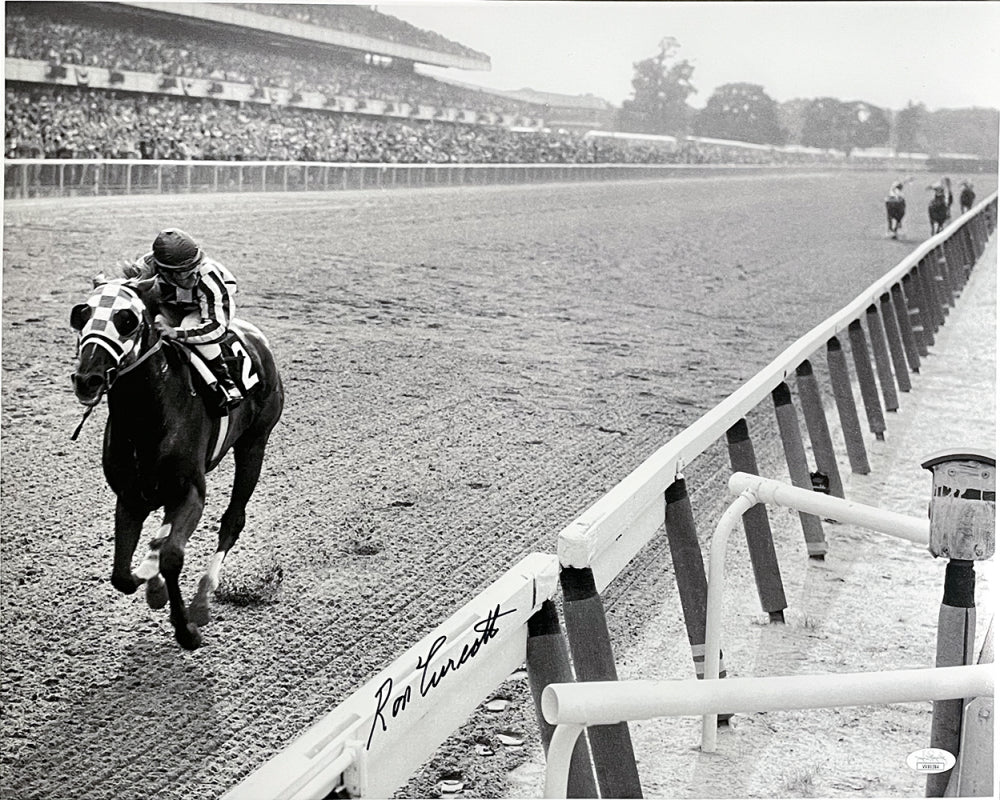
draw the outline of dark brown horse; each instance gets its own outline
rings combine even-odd
[[[950,216],[950,211],[946,194],[944,187],[940,185],[936,185],[932,187],[934,194],[928,206],[928,214],[930,223],[931,233],[933,235],[942,231]]]
[[[118,590],[129,595],[145,582],[148,604],[161,609],[169,599],[171,619],[179,645],[191,651],[201,644],[200,626],[209,623],[209,597],[218,585],[222,562],[245,526],[245,508],[256,487],[269,437],[283,410],[284,390],[265,337],[253,326],[235,319],[232,326],[240,335],[233,348],[242,358],[241,378],[247,397],[223,417],[195,389],[196,379],[179,344],[160,338],[154,324],[158,298],[155,281],[116,281],[100,284],[88,301],[73,308],[70,322],[79,337],[76,369],[72,377],[77,400],[92,409],[107,393],[109,410],[103,445],[103,468],[107,482],[116,495],[114,561],[111,581]],[[217,549],[189,607],[185,608],[179,586],[186,544],[202,517],[206,494],[206,473],[214,469],[231,448],[235,458],[235,473],[230,502],[221,519]],[[143,562],[133,571],[131,562],[146,518],[159,507],[163,509],[162,525]]]

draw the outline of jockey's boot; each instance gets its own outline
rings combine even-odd
[[[218,381],[218,385],[221,396],[221,406],[226,410],[233,408],[241,402],[243,398],[242,394],[234,382],[230,374],[224,357],[220,355],[214,359],[206,362]]]

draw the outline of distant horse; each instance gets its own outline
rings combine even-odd
[[[159,296],[154,281],[114,281],[98,286],[87,301],[72,308],[70,323],[78,334],[77,363],[72,379],[77,399],[91,411],[107,393],[108,409],[102,460],[106,480],[116,495],[114,560],[111,581],[117,590],[130,595],[145,582],[147,601],[152,608],[163,608],[169,599],[171,619],[179,645],[192,651],[202,643],[199,627],[209,623],[209,596],[218,586],[222,562],[245,526],[245,508],[259,480],[266,444],[283,411],[284,388],[264,335],[253,326],[235,319],[232,325],[239,335],[232,348],[241,360],[241,377],[246,396],[240,404],[222,417],[195,389],[196,381],[182,345],[160,337],[153,323]],[[235,472],[230,501],[221,519],[217,549],[189,607],[185,608],[179,586],[186,544],[199,523],[205,505],[206,473],[215,468],[230,449],[234,452]],[[163,508],[163,523],[142,564],[133,572],[131,563],[146,517],[158,508]]]
[[[950,214],[944,187],[936,184],[933,188],[934,194],[929,204],[928,209],[931,231],[932,235],[940,232],[949,218]]]
[[[968,182],[964,182],[961,184],[960,201],[961,213],[965,213],[971,209],[976,197],[973,187],[973,184]]]
[[[902,183],[896,183],[892,188],[892,192],[885,198],[885,204],[887,219],[888,231],[892,238],[897,238],[901,228],[902,221],[905,215],[906,207],[905,199],[901,193],[902,189]]]

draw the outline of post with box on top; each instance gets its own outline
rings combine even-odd
[[[932,472],[932,495],[929,508],[930,524],[929,550],[936,557],[947,558],[943,598],[939,614],[935,667],[972,665],[974,657],[976,615],[974,562],[991,558],[995,548],[995,501],[996,467],[995,454],[975,449],[944,449],[932,455],[920,465]],[[966,704],[975,698],[934,701],[931,735],[931,747],[949,751],[959,760],[963,714]],[[926,797],[945,797],[951,775],[946,772],[927,775]]]

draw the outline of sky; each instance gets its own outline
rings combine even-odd
[[[678,1],[642,2],[459,0],[398,0],[376,8],[491,56],[491,72],[450,69],[442,74],[465,82],[502,90],[532,89],[567,94],[593,94],[617,105],[632,95],[633,63],[657,55],[660,40],[672,36],[681,44],[676,56],[694,65],[693,84],[699,92],[688,99],[691,106],[701,109],[718,86],[739,81],[760,85],[776,102],[829,96],[845,101],[862,100],[887,109],[902,109],[909,102],[922,103],[928,108],[1000,107],[1000,2],[937,1],[765,2]]]

